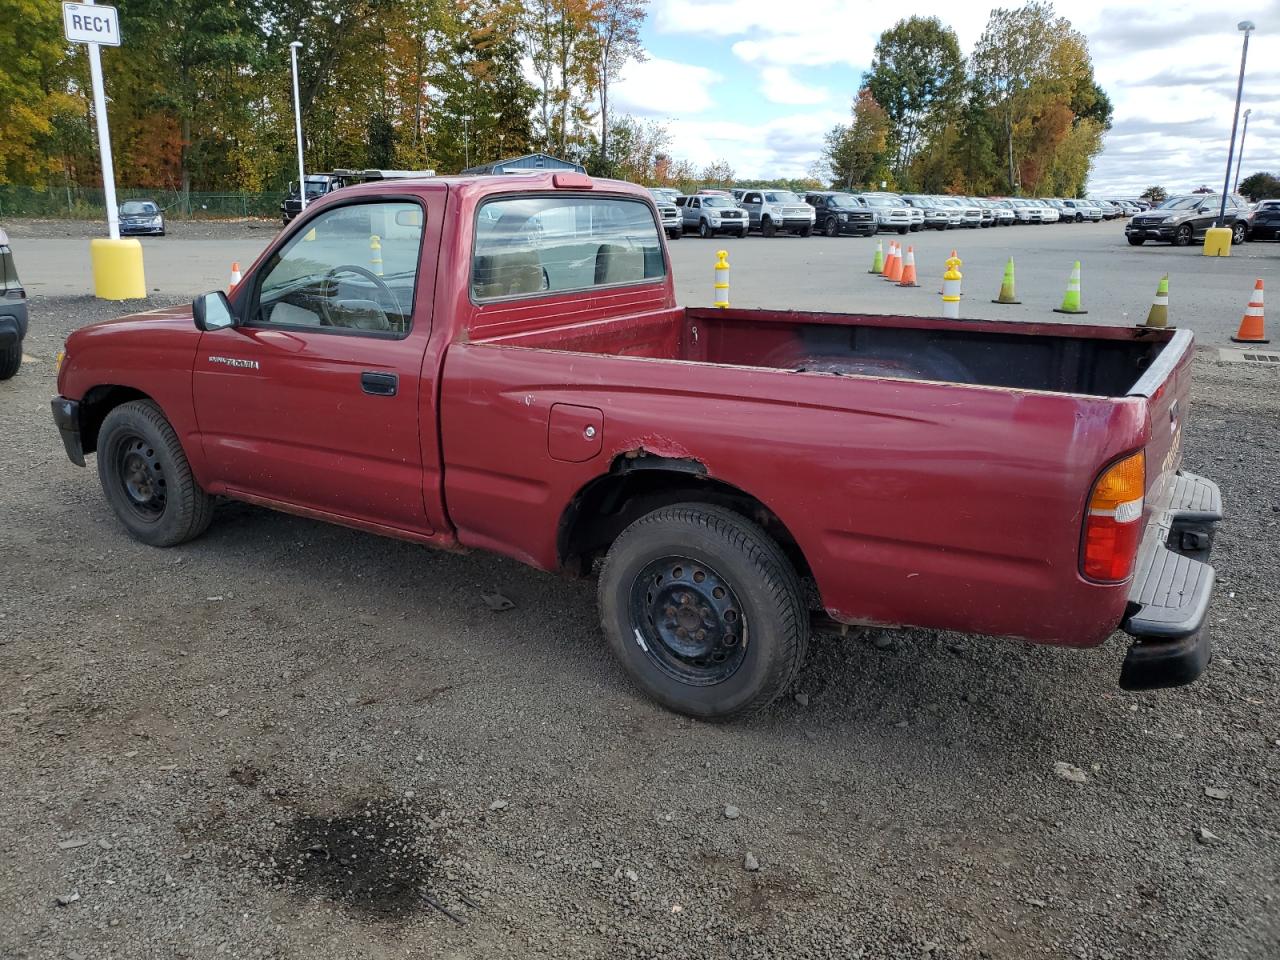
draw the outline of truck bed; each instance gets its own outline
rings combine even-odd
[[[613,356],[634,356],[708,364],[762,368],[812,374],[871,376],[1108,397],[1127,396],[1174,334],[1167,330],[1089,326],[1075,324],[948,320],[915,317],[752,310],[692,309],[661,310],[650,314],[537,328],[536,324],[500,333],[487,342]]]

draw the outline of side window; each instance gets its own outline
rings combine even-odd
[[[258,324],[314,328],[319,331],[349,330],[404,335],[411,328],[414,293],[419,263],[425,211],[417,203],[400,201],[349,205],[324,212],[272,256],[265,269],[253,322]]]
[[[695,197],[690,200],[689,205],[692,208],[696,209],[700,208],[701,204],[701,200]]]
[[[587,290],[593,287],[658,280],[666,275],[659,230],[649,205],[637,199],[557,195],[498,198],[487,202],[480,208],[472,265],[472,296],[480,302],[508,297]],[[489,218],[496,226],[486,231],[478,227]]]
[[[675,200],[676,205],[682,207],[686,204],[688,198],[685,196],[678,196]]]

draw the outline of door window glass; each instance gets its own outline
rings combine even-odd
[[[666,273],[658,227],[648,204],[633,199],[572,196],[521,197],[493,199],[482,206],[479,214],[472,268],[472,294],[478,302],[516,296],[585,290],[594,287],[661,279]],[[484,230],[485,222],[492,222],[493,226]]]
[[[355,331],[371,334],[404,335],[410,330],[424,219],[424,209],[416,203],[400,201],[349,205],[326,211],[312,220],[269,260],[264,272],[255,320],[259,324],[312,328],[324,332]]]

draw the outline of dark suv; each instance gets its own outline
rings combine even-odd
[[[21,364],[23,340],[28,328],[28,314],[26,294],[18,277],[5,231],[0,228],[0,380],[11,379],[18,371]]]
[[[1249,218],[1249,228],[1248,232],[1250,240],[1280,240],[1280,200],[1265,200],[1258,203]]]
[[[878,227],[874,213],[850,193],[824,191],[807,193],[804,200],[816,210],[816,229],[829,237],[845,234],[872,236],[876,234]]]
[[[1129,244],[1137,246],[1148,240],[1168,242],[1178,246],[1186,246],[1203,239],[1207,230],[1216,223],[1221,203],[1221,195],[1207,194],[1191,194],[1171,197],[1154,209],[1134,216],[1126,223],[1125,232]],[[1232,230],[1232,244],[1240,244],[1246,239],[1247,225],[1245,219],[1248,209],[1246,202],[1238,195],[1228,195],[1226,206],[1225,225]]]

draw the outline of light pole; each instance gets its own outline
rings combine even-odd
[[[470,168],[469,153],[469,123],[472,119],[469,114],[463,114],[461,118],[463,122],[464,130],[464,168]]]
[[[1224,187],[1221,199],[1220,213],[1217,223],[1217,228],[1224,228],[1227,197],[1231,187],[1231,177],[1236,133],[1239,120],[1240,107],[1250,33],[1256,28],[1252,21],[1245,20],[1238,23],[1238,29],[1244,33],[1241,62],[1228,158],[1224,180]]]
[[[1237,193],[1239,189],[1240,174],[1247,131],[1249,118],[1251,113],[1251,109],[1246,109],[1243,114],[1244,122],[1240,140],[1240,147],[1236,162],[1236,171],[1233,189],[1233,193]]]
[[[299,177],[299,190],[300,210],[305,211],[306,205],[305,172],[298,74],[297,59],[297,50],[303,46],[302,41],[295,40],[290,43],[290,48],[294,105]]]

